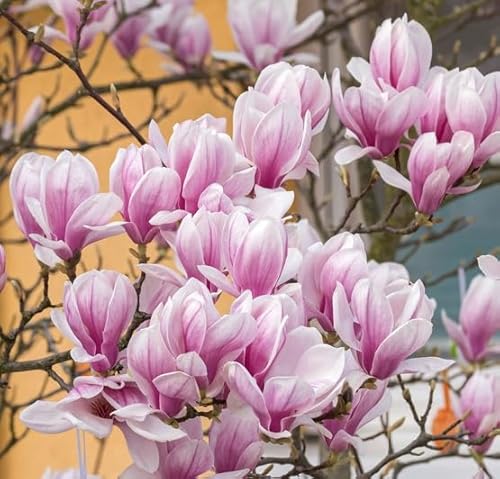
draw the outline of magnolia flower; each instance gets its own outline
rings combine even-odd
[[[350,349],[360,368],[368,375],[383,380],[395,374],[415,372],[427,373],[439,371],[450,366],[454,362],[434,357],[407,358],[426,344],[432,332],[432,311],[420,305],[428,302],[423,285],[419,280],[402,294],[397,291],[387,295],[382,287],[369,279],[362,279],[355,284],[349,303],[346,292],[342,284],[338,282],[333,295],[333,308],[334,328],[341,339]]]
[[[148,145],[144,145],[139,148],[131,144],[127,149],[120,148],[110,169],[110,190],[120,197],[123,202],[121,213],[125,220],[123,224],[126,231],[130,237],[135,243],[142,244],[152,241],[159,231],[158,227],[153,226],[149,222],[154,215],[161,211],[169,211],[175,214],[179,200],[181,184],[178,174],[172,169],[163,167],[160,157],[154,148]]]
[[[451,320],[443,310],[442,317],[443,323],[450,337],[456,343],[465,359],[471,362],[484,360],[490,354],[495,352],[499,349],[489,345],[493,337],[500,328],[500,282],[490,277],[476,276],[472,281],[462,301],[459,317],[459,325]]]
[[[136,463],[127,468],[119,477],[119,479],[196,479],[213,467],[214,459],[213,454],[207,443],[203,439],[203,431],[199,417],[185,422],[180,426],[188,433],[185,437],[172,441],[157,444],[150,442],[149,448],[158,448],[160,455],[159,467],[154,473],[146,472]]]
[[[148,32],[151,39],[150,45],[157,50],[164,53],[169,53],[185,67],[200,67],[211,50],[212,42],[208,24],[204,16],[193,12],[192,1],[171,2],[163,2],[163,4],[149,11],[149,23]]]
[[[333,324],[332,296],[338,284],[342,284],[348,299],[357,281],[368,276],[368,269],[365,248],[360,236],[349,233],[342,233],[329,239],[324,245],[318,242],[309,247],[304,256],[298,275],[298,281],[302,285],[307,318],[312,319],[316,318],[325,331],[333,331]]]
[[[226,195],[231,198],[236,198],[248,194],[254,186],[254,169],[249,167],[245,160],[237,155],[233,144],[229,136],[224,132],[225,126],[225,120],[215,118],[210,115],[205,115],[196,120],[189,120],[175,125],[168,147],[155,122],[150,124],[150,142],[159,153],[164,164],[177,172],[181,181],[181,195],[179,203],[180,208],[192,213],[197,211],[200,197],[209,186],[215,183],[221,184]],[[179,220],[179,215],[172,216],[169,212],[165,214],[159,213],[151,223],[157,225]]]
[[[55,13],[62,18],[65,27],[66,37],[66,41],[74,46],[80,34],[79,48],[82,50],[89,48],[97,34],[103,30],[106,24],[105,19],[108,9],[113,10],[110,6],[111,2],[105,1],[101,6],[90,13],[84,27],[78,32],[81,21],[80,11],[82,7],[81,3],[77,0],[48,0],[46,1]]]
[[[175,416],[180,412],[186,403],[194,404],[201,399],[201,389],[208,396],[213,397],[219,393],[223,385],[222,369],[226,362],[236,359],[255,336],[255,325],[251,316],[243,313],[226,315],[221,317],[215,308],[209,290],[196,279],[191,279],[174,294],[165,305],[160,304],[153,313],[149,326],[138,331],[133,335],[127,350],[128,366],[139,386],[146,396],[151,406],[161,410],[169,416]]]
[[[19,227],[35,246],[35,252],[39,260],[50,266],[54,265],[59,260],[69,260],[77,256],[84,247],[92,243],[121,232],[121,226],[107,223],[122,206],[122,202],[119,197],[112,193],[98,193],[99,186],[97,173],[91,162],[79,154],[74,155],[64,150],[55,161],[50,158],[31,153],[22,156],[13,168],[10,180],[10,189],[15,217]]]
[[[210,284],[199,270],[199,266],[203,265],[207,265],[218,270],[222,269],[222,257],[221,252],[222,232],[226,221],[227,215],[221,212],[209,212],[202,208],[194,216],[188,215],[182,220],[175,237],[175,251],[178,259],[188,277],[193,277],[207,284],[211,290],[215,291],[216,287]]]
[[[251,315],[255,321],[256,329],[255,337],[242,354],[240,361],[259,384],[274,360],[277,353],[282,347],[289,332],[300,326],[306,326],[302,302],[301,291],[297,291],[298,301],[293,299],[289,289],[286,294],[263,295],[252,299],[251,291],[246,291],[239,296],[231,307],[231,313],[246,313]]]
[[[461,391],[459,400],[455,407],[458,417],[463,418],[463,426],[464,431],[468,432],[469,438],[474,439],[485,438],[485,440],[482,444],[474,445],[473,448],[481,454],[486,453],[492,444],[494,437],[486,439],[487,434],[500,425],[500,382],[497,377],[481,372],[476,372],[468,381]]]
[[[256,168],[256,183],[267,188],[274,188],[279,186],[288,179],[302,179],[308,170],[317,175],[319,171],[318,162],[309,151],[311,143],[311,113],[308,109],[303,120],[300,110],[290,102],[282,102],[275,105],[273,99],[264,94],[250,88],[248,91],[239,96],[236,102],[233,115],[234,127],[233,136],[235,145],[238,151],[254,164]]]
[[[139,310],[151,315],[158,305],[165,302],[178,290],[186,283],[186,279],[174,270],[160,264],[142,264],[138,267],[146,275],[142,284],[139,299]]]
[[[314,134],[321,133],[327,121],[331,99],[331,90],[326,75],[322,78],[316,70],[307,66],[301,65],[292,66],[284,61],[268,66],[261,72],[255,84],[255,90],[264,93],[272,100],[275,105],[283,102],[290,103],[296,106],[304,119],[308,110],[311,116],[311,126]]]
[[[419,212],[431,215],[439,208],[447,194],[455,195],[468,193],[478,187],[480,183],[470,186],[455,186],[467,172],[472,164],[474,153],[474,139],[471,133],[461,131],[454,134],[450,143],[437,143],[437,139],[434,133],[426,133],[420,136],[412,147],[408,161],[408,179],[392,167],[381,161],[373,161],[382,178],[386,183],[408,193]]]
[[[242,364],[237,362],[229,362],[225,368],[226,383],[230,392],[228,403],[243,403],[250,407],[259,419],[261,431],[271,438],[289,437],[292,430],[299,425],[314,426],[313,418],[321,414],[322,410],[333,402],[342,385],[342,376],[345,360],[344,350],[324,344],[320,333],[313,328],[298,327],[288,334],[282,347],[275,355],[271,365],[259,383]]]
[[[148,23],[148,18],[144,15],[134,15],[129,17],[124,21],[119,24],[118,28],[115,28],[111,36],[111,41],[118,52],[124,59],[131,59],[136,54],[140,47],[140,39],[147,29]]]
[[[382,88],[387,85],[398,91],[402,91],[412,86],[420,86],[429,70],[432,57],[432,43],[429,34],[421,24],[413,20],[409,21],[406,14],[394,21],[387,19],[379,26],[371,46],[369,56],[371,72],[374,79]]]
[[[373,86],[362,83],[360,87],[350,87],[342,94],[339,69],[335,69],[332,78],[333,105],[340,120],[347,129],[347,135],[355,139],[361,146],[353,145],[343,148],[336,153],[335,159],[338,164],[347,164],[364,156],[379,159],[391,155],[400,145],[401,140],[406,131],[417,122],[427,108],[424,92],[416,87],[410,87],[401,92],[383,92]]]
[[[496,280],[500,278],[500,263],[498,259],[491,255],[482,255],[478,257],[478,265],[480,269],[485,276]]]
[[[107,378],[98,376],[83,376],[75,378],[72,390],[59,402],[37,401],[22,411],[20,418],[28,427],[39,432],[53,434],[67,431],[74,428],[91,433],[99,439],[110,435],[114,424],[123,432],[130,453],[136,464],[142,469],[148,472],[155,472],[159,466],[160,458],[157,443],[175,440],[185,436],[184,432],[167,424],[158,416],[156,411],[147,406],[144,397],[135,384],[123,376],[112,376]]]
[[[476,149],[472,165],[473,169],[480,167],[492,156],[500,152],[500,122],[499,118],[500,104],[496,101],[500,93],[500,72],[494,72],[484,76],[476,68],[470,68],[454,75],[449,81],[446,89],[445,108],[447,118],[451,131],[455,133],[462,130],[472,133]]]
[[[259,420],[248,406],[235,409],[227,408],[221,414],[218,421],[214,421],[210,429],[209,438],[209,444],[213,454],[215,471],[220,474],[220,479],[226,478],[231,479],[244,479],[250,471],[257,466],[264,448],[264,444],[260,437]]]
[[[355,435],[362,427],[389,410],[391,403],[391,396],[390,391],[386,386],[386,382],[377,383],[377,387],[373,390],[367,389],[360,389],[356,391],[352,400],[351,407],[348,413],[336,419],[323,421],[322,425],[332,434],[331,438],[326,439],[329,448],[337,453],[345,451],[351,446],[359,450],[364,444],[362,440]]]
[[[64,292],[64,309],[53,309],[51,315],[52,321],[66,338],[72,341],[75,345],[71,351],[71,356],[76,362],[89,363],[95,371],[102,373],[107,371],[114,367],[118,359],[119,350],[118,346],[119,340],[132,319],[136,310],[137,298],[135,290],[126,276],[113,271],[98,271],[94,270],[78,276],[73,283],[66,282]]]
[[[230,0],[228,16],[234,39],[241,53],[218,52],[217,56],[222,59],[244,63],[249,65],[259,70],[282,59],[290,48],[296,46],[311,35],[320,27],[324,20],[324,12],[316,11],[299,24],[296,23],[297,5],[297,0]],[[300,57],[296,55],[287,58]]]
[[[253,295],[258,296],[273,293],[279,285],[292,278],[298,267],[300,254],[295,250],[289,254],[285,229],[281,221],[270,217],[260,218],[250,222],[244,213],[235,210],[227,220],[222,235],[222,248],[223,262],[227,268],[232,282],[219,270],[207,265],[199,266],[199,270],[212,284],[236,297],[245,290],[250,290]]]

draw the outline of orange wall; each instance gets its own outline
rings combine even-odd
[[[0,462],[0,479],[39,479],[46,467],[61,469],[74,467],[76,463],[76,448],[75,431],[53,436],[32,432]],[[206,112],[219,116],[229,116],[229,110],[211,96],[206,89],[198,89],[188,84],[162,88],[161,97],[170,105],[184,95],[183,106],[160,124],[167,138],[174,123],[187,118],[195,118]],[[82,107],[71,112],[71,120],[75,131],[80,138],[90,140],[100,138],[104,130],[108,130],[110,135],[122,131],[122,127],[93,102],[87,99]],[[59,76],[61,88],[57,98],[63,98],[79,84],[70,72],[44,73],[23,81],[21,88],[22,110],[26,108],[37,94],[50,94]],[[208,17],[216,49],[233,49],[226,17],[226,0],[199,0],[196,7]],[[26,285],[36,280],[38,268],[29,246],[8,246],[7,251],[9,276],[22,278]],[[107,479],[116,478],[121,470],[130,463],[122,438],[119,433],[113,435],[106,446],[101,471],[102,476]],[[96,85],[130,79],[130,73],[110,45],[101,66],[93,81]],[[131,258],[127,250],[132,245],[124,235],[118,239],[105,241],[101,244],[106,267],[127,272],[126,259]],[[150,92],[120,93],[122,110],[134,124],[140,123],[149,112]],[[44,378],[44,373],[22,373],[14,377],[10,385],[11,391],[18,399],[34,397]],[[37,141],[41,144],[71,144],[66,130],[67,113],[43,126]],[[92,150],[87,155],[97,168],[101,179],[101,189],[106,191],[108,182],[108,170],[118,146],[126,146],[127,142],[118,145]],[[165,61],[148,48],[138,54],[134,64],[146,77],[157,77],[162,74],[161,65]],[[12,320],[17,307],[12,288],[9,284],[2,295],[2,312],[0,321],[7,325]],[[97,441],[88,434],[86,438],[88,464],[91,471],[97,451]],[[95,250],[91,245],[83,256],[88,269],[96,265]],[[21,236],[12,222],[1,233],[1,238],[12,238]],[[61,282],[51,287],[51,299],[56,302],[60,301]],[[2,218],[10,208],[6,187],[2,193]],[[48,354],[42,349],[35,352],[41,356]],[[18,430],[22,432],[22,425],[18,424]],[[4,433],[0,445],[5,439]]]

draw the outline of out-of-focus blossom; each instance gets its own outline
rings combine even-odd
[[[327,420],[322,423],[325,428],[331,432],[332,437],[327,440],[327,445],[332,451],[339,452],[346,451],[351,445],[357,449],[363,447],[363,441],[355,435],[362,427],[389,410],[391,403],[391,395],[384,382],[377,383],[377,388],[373,390],[367,389],[359,389],[354,395],[350,409],[348,413],[337,418],[339,419]]]
[[[421,24],[413,20],[409,21],[406,14],[397,20],[386,19],[378,28],[370,49],[370,67],[374,79],[383,89],[387,86],[391,87],[398,91],[402,91],[413,86],[420,86],[429,71],[432,55],[432,43],[429,34]]]
[[[204,284],[191,278],[187,283],[172,296],[165,305],[158,306],[152,316],[149,326],[138,331],[134,334],[128,347],[128,365],[137,383],[148,399],[150,406],[161,410],[170,416],[178,414],[186,403],[194,403],[201,399],[200,389],[212,397],[220,392],[222,385],[222,368],[227,361],[236,359],[255,336],[255,326],[253,318],[249,315],[242,313],[220,316],[214,306],[210,293]]]
[[[259,383],[243,365],[237,362],[229,362],[225,368],[226,383],[230,391],[228,403],[239,402],[248,405],[258,417],[261,430],[268,436],[274,438],[289,437],[292,430],[299,425],[315,426],[311,418],[320,415],[322,410],[332,402],[342,385],[342,376],[345,360],[344,350],[324,344],[320,333],[313,328],[298,327],[288,334],[283,345],[274,358],[271,365]]]
[[[331,101],[331,90],[326,76],[322,78],[316,70],[307,66],[301,65],[292,66],[285,62],[279,62],[265,68],[260,74],[255,84],[255,90],[266,94],[276,105],[282,102],[290,103],[296,106],[304,119],[308,110],[311,116],[311,124],[314,134],[321,132],[327,120]]]
[[[222,235],[222,249],[223,261],[232,280],[231,282],[221,271],[210,266],[198,266],[201,273],[214,285],[236,297],[245,290],[250,290],[253,296],[258,296],[273,293],[277,287],[293,276],[298,268],[297,256],[288,252],[286,232],[282,222],[276,219],[267,217],[250,222],[244,213],[237,211],[230,215],[226,222]]]
[[[214,456],[214,465],[216,473],[221,474],[220,478],[226,477],[223,473],[230,474],[227,479],[243,479],[252,470],[256,467],[263,452],[264,444],[260,438],[259,421],[251,409],[247,407],[241,407],[237,409],[225,409],[220,416],[218,421],[214,421],[211,427],[209,435],[209,444]]]
[[[103,271],[91,271],[78,276],[73,283],[66,282],[64,292],[64,310],[56,309],[51,313],[52,320],[64,336],[75,344],[70,354],[75,361],[83,363],[89,363],[96,372],[104,372],[114,367],[118,359],[118,344],[121,336],[134,316],[137,302],[137,297],[134,288],[126,276],[113,271],[101,270]]]
[[[59,260],[70,260],[86,246],[107,237],[120,233],[122,229],[120,225],[107,224],[113,215],[121,208],[122,202],[119,197],[112,193],[98,193],[99,186],[97,173],[92,163],[79,154],[74,155],[64,150],[55,161],[48,157],[30,153],[23,155],[14,166],[10,180],[10,189],[15,217],[19,227],[35,246],[35,252],[39,260],[51,266]]]
[[[429,300],[426,296],[423,284],[419,280],[409,288],[404,289],[402,295],[396,291],[387,296],[382,287],[369,279],[362,279],[355,284],[349,303],[343,284],[338,283],[333,294],[333,308],[334,328],[341,339],[350,349],[359,366],[366,374],[382,380],[399,373],[411,372],[432,373],[449,367],[454,362],[435,357],[422,357],[407,359],[426,344],[432,332],[432,310],[422,307],[422,303],[428,304]]]
[[[309,37],[320,27],[324,20],[324,12],[316,11],[298,25],[296,21],[297,9],[297,0],[230,0],[228,16],[234,39],[241,53],[229,52],[218,52],[217,56],[223,59],[245,63],[259,70],[284,58],[290,48],[296,46]],[[285,57],[291,59],[302,57],[298,54]]]
[[[237,150],[257,167],[256,183],[267,188],[274,188],[280,186],[286,179],[301,179],[308,170],[316,174],[320,173],[318,163],[309,150],[311,143],[311,111],[306,111],[304,120],[296,106],[288,102],[282,102],[275,105],[273,99],[262,93],[251,89],[238,97],[233,114],[234,124],[233,137]]]
[[[484,437],[500,424],[500,382],[497,377],[481,372],[476,372],[469,380],[460,393],[459,400],[456,405],[456,410],[458,417],[463,418],[463,430],[468,432],[471,439],[477,439]],[[492,444],[494,437],[487,439],[483,443],[472,447],[481,454],[487,453]]]
[[[82,8],[82,4],[77,0],[47,0],[47,2],[54,12],[54,13],[62,18],[65,27],[66,37],[69,44],[75,45],[78,38],[78,32],[81,21],[81,16],[80,12]],[[106,0],[103,5],[90,13],[84,27],[80,31],[80,37],[79,48],[83,50],[87,49],[91,44],[98,33],[102,31],[105,25],[104,20],[112,2]]]
[[[36,431],[50,434],[64,432],[74,428],[91,433],[99,439],[110,435],[114,424],[123,432],[130,453],[136,464],[145,471],[154,472],[158,469],[160,460],[157,443],[175,440],[185,436],[184,432],[163,422],[156,412],[146,404],[144,396],[133,382],[123,376],[102,377],[98,376],[82,376],[76,378],[72,389],[64,398],[57,402],[39,400],[22,411],[20,418],[28,427]]]
[[[374,159],[379,159],[391,155],[400,145],[401,140],[406,131],[415,124],[425,111],[427,107],[424,92],[416,87],[410,87],[401,92],[383,92],[370,85],[362,84],[358,87],[350,87],[342,94],[339,69],[335,69],[332,78],[332,99],[335,110],[340,120],[347,130],[347,136],[351,137],[357,141],[360,145],[351,145],[341,149],[335,154],[335,159],[338,164],[347,164],[364,156],[368,156]]]
[[[186,68],[201,66],[211,50],[212,42],[208,24],[203,15],[193,12],[192,2],[181,2],[177,4],[173,2],[166,2],[149,12],[150,24],[148,29],[151,39],[151,46],[161,52],[170,54]]]
[[[124,59],[130,59],[136,54],[140,47],[140,41],[148,26],[148,18],[144,15],[134,15],[121,22],[118,28],[112,33],[111,38],[112,43],[119,53]]]
[[[474,138],[470,132],[460,131],[453,135],[450,143],[437,143],[437,139],[434,133],[426,133],[421,135],[412,147],[408,161],[408,179],[395,169],[383,162],[375,160],[374,163],[384,181],[388,184],[404,191],[410,195],[415,206],[419,212],[431,215],[440,207],[446,195],[464,194],[474,190],[479,184],[465,187],[456,185],[467,172],[472,164],[474,153]]]
[[[215,118],[210,115],[205,115],[196,120],[188,120],[174,126],[174,130],[168,145],[162,136],[156,123],[152,122],[150,129],[150,142],[159,153],[161,158],[165,165],[176,171],[180,178],[182,186],[179,207],[191,213],[197,212],[199,199],[207,187],[215,183],[221,184],[226,195],[230,198],[235,198],[248,194],[254,186],[254,170],[236,152],[230,137],[224,132],[225,126],[225,120]],[[170,221],[171,215],[158,214],[152,224],[164,224]]]
[[[155,149],[148,145],[144,145],[139,148],[131,144],[127,149],[120,149],[110,169],[110,190],[122,199],[123,203],[121,212],[125,220],[124,227],[131,239],[138,244],[151,242],[159,232],[159,228],[150,224],[151,218],[160,211],[167,211],[175,214],[179,200],[181,185],[179,176],[173,169],[164,167],[158,154]]]
[[[159,466],[156,472],[152,473],[146,472],[136,463],[128,468],[120,475],[119,479],[196,479],[213,467],[214,459],[211,449],[203,439],[203,433],[200,420],[197,418],[185,422],[180,426],[185,428],[187,435],[183,438],[168,442],[155,444],[151,442],[149,448],[157,447],[160,454]]]
[[[7,280],[6,263],[6,257],[5,250],[3,246],[4,245],[0,245],[0,291],[2,291],[5,286]]]
[[[347,233],[343,233],[330,238],[324,245],[319,242],[310,246],[304,256],[298,275],[298,281],[302,285],[306,311],[306,318],[311,319],[316,318],[324,330],[329,332],[333,330],[333,319],[332,296],[338,284],[342,284],[348,299],[350,299],[353,288],[360,279],[367,277],[368,273],[366,254],[363,242],[360,236]]]
[[[499,349],[494,347],[490,343],[496,332],[500,330],[500,282],[490,277],[476,276],[472,281],[462,301],[459,316],[459,324],[455,323],[443,312],[443,323],[451,339],[455,341],[465,359],[472,362],[482,360]]]

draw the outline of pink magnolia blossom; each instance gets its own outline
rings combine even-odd
[[[276,219],[267,217],[257,219],[251,222],[243,212],[235,211],[227,220],[222,235],[222,249],[223,261],[231,278],[231,282],[220,270],[207,265],[199,266],[199,270],[211,283],[234,296],[238,296],[243,291],[250,290],[253,296],[258,296],[273,293],[278,286],[293,276],[298,266],[297,261],[300,261],[295,254],[289,254],[285,229],[281,221]]]
[[[187,277],[194,277],[201,281],[206,283],[211,290],[215,291],[216,287],[210,284],[199,270],[199,266],[203,265],[207,265],[218,270],[222,269],[222,257],[221,253],[222,233],[226,221],[227,215],[221,212],[210,212],[202,208],[193,216],[189,215],[183,218],[175,237],[175,250],[177,257],[185,272]]]
[[[292,223],[288,223],[285,225],[287,233],[289,247],[297,248],[304,256],[311,245],[322,241],[321,240],[319,234],[307,219],[302,219],[297,222]]]
[[[163,167],[160,157],[154,148],[148,145],[144,145],[139,148],[132,144],[126,149],[119,149],[115,159],[110,169],[110,190],[120,197],[123,202],[121,213],[125,220],[124,227],[131,239],[138,244],[151,242],[159,232],[159,228],[148,223],[154,215],[161,211],[168,211],[174,213],[177,209],[181,188],[181,183],[178,174],[172,169]]]
[[[133,336],[128,347],[128,365],[137,383],[148,399],[152,407],[160,409],[170,416],[174,416],[180,412],[186,403],[194,404],[201,399],[200,389],[212,397],[220,392],[223,384],[222,377],[222,368],[227,361],[236,359],[255,336],[255,325],[251,316],[243,313],[220,316],[215,308],[210,294],[205,285],[194,279],[190,280],[172,296],[165,305],[159,305],[153,314],[149,326],[138,331]]]
[[[299,290],[297,302],[290,294],[282,294],[266,295],[253,298],[250,291],[244,291],[231,306],[231,313],[248,313],[254,318],[256,327],[256,335],[252,342],[247,346],[239,360],[256,380],[260,384],[276,355],[278,351],[282,348],[288,333],[298,327],[306,325],[301,294]]]
[[[7,281],[6,262],[6,256],[4,247],[0,244],[0,291],[2,291]]]
[[[409,21],[406,14],[397,20],[386,19],[378,28],[370,49],[370,67],[374,80],[383,87],[387,85],[398,91],[402,91],[413,86],[420,86],[429,71],[432,55],[432,43],[429,34],[421,24],[413,20]]]
[[[219,58],[245,63],[259,70],[282,59],[287,54],[287,50],[297,45],[309,37],[320,27],[324,20],[324,12],[316,11],[299,24],[296,23],[297,7],[297,0],[230,0],[228,16],[234,39],[241,53],[230,53],[222,52],[218,53]],[[292,55],[290,58],[300,57]]]
[[[208,23],[203,15],[194,12],[192,6],[193,2],[189,1],[181,2],[166,2],[149,12],[150,23],[148,29],[151,40],[151,46],[161,52],[172,54],[174,58],[187,68],[194,67],[200,67],[211,51],[212,41]]]
[[[292,430],[299,425],[315,426],[311,418],[320,415],[322,410],[332,403],[342,385],[342,375],[344,368],[345,355],[343,349],[333,347],[323,343],[320,333],[313,328],[299,327],[289,333],[283,345],[274,358],[264,377],[258,382],[242,364],[237,362],[229,362],[225,368],[226,383],[230,392],[227,403],[244,403],[252,409],[259,419],[261,431],[268,436],[274,438],[289,437]]]
[[[497,351],[490,343],[496,332],[500,330],[500,282],[490,277],[476,276],[472,281],[463,299],[459,316],[459,324],[449,319],[443,310],[442,317],[443,323],[451,339],[455,341],[465,359],[470,362],[481,361],[491,354]]]
[[[495,257],[491,255],[482,255],[478,257],[478,265],[480,269],[485,276],[496,280],[500,279],[500,264],[499,260]]]
[[[30,153],[22,156],[15,165],[10,180],[10,188],[16,219],[20,228],[35,246],[35,252],[39,260],[49,265],[53,265],[59,260],[69,260],[79,254],[84,247],[92,243],[121,232],[121,226],[108,224],[113,215],[122,207],[122,202],[119,197],[112,193],[98,193],[99,186],[97,173],[91,162],[79,154],[74,155],[64,150],[54,162],[51,158]]]
[[[159,468],[160,457],[157,443],[175,440],[185,436],[184,432],[167,424],[158,416],[158,412],[150,408],[145,402],[145,398],[134,383],[124,376],[101,377],[97,376],[82,376],[75,379],[72,390],[59,402],[37,401],[22,411],[20,418],[28,427],[36,431],[50,434],[64,432],[74,428],[92,433],[97,438],[109,437],[113,426],[117,426],[123,433],[130,453],[136,464],[142,469],[149,472],[154,472]]]
[[[364,446],[363,441],[357,437],[357,433],[362,427],[389,410],[391,403],[391,394],[385,383],[377,383],[377,387],[373,390],[367,389],[360,389],[354,393],[351,408],[347,414],[341,416],[337,419],[323,421],[323,426],[332,433],[332,437],[327,440],[327,444],[330,449],[338,453],[346,451],[351,445],[359,450]]]
[[[381,161],[373,161],[383,180],[388,184],[404,191],[409,194],[418,211],[430,215],[438,210],[447,194],[454,195],[467,193],[477,188],[478,184],[466,187],[456,185],[468,171],[472,163],[474,154],[474,139],[471,133],[461,131],[454,134],[450,143],[437,143],[437,139],[434,133],[426,133],[421,135],[412,147],[408,161],[408,171],[409,179],[387,164]]]
[[[64,336],[75,344],[71,352],[71,356],[76,362],[89,363],[95,371],[102,373],[107,371],[114,367],[118,359],[119,351],[118,347],[119,339],[126,329],[133,317],[136,309],[137,299],[135,289],[126,276],[116,272],[104,270],[100,271],[94,270],[78,276],[73,283],[67,282],[64,289],[64,309],[54,309],[51,314],[52,320]]]
[[[264,449],[264,444],[260,438],[259,421],[251,409],[247,407],[241,407],[237,409],[226,408],[220,416],[218,421],[214,421],[210,429],[209,438],[209,444],[214,456],[214,463],[215,471],[220,474],[220,479],[244,479],[250,471],[256,467]]]
[[[307,110],[303,121],[300,112],[296,106],[288,102],[281,102],[275,106],[273,99],[264,94],[250,88],[248,91],[239,96],[236,102],[233,116],[234,126],[233,137],[237,150],[255,165],[257,170],[256,177],[256,183],[267,188],[274,188],[279,186],[288,179],[301,179],[309,170],[317,175],[320,171],[317,161],[309,151],[311,143],[311,113]]]
[[[113,32],[111,36],[111,41],[123,59],[131,59],[136,54],[140,47],[140,42],[141,38],[146,31],[148,24],[148,19],[146,15],[132,15],[120,24]]]
[[[48,5],[51,7],[55,14],[61,17],[63,21],[68,43],[74,45],[77,40],[78,30],[81,20],[80,12],[82,8],[82,4],[77,0],[47,0]],[[105,18],[111,3],[107,0],[103,5],[89,15],[88,19],[85,25],[81,30],[81,34],[79,48],[83,50],[89,48],[97,34],[102,31],[105,25]]]
[[[319,242],[311,245],[305,254],[298,275],[298,281],[302,285],[307,319],[316,318],[325,331],[333,331],[333,324],[332,296],[338,284],[342,284],[348,299],[351,297],[352,291],[357,282],[368,275],[368,268],[365,249],[361,237],[345,232],[330,238],[324,245]]]
[[[474,159],[471,166],[475,169],[480,167],[489,159],[500,151],[500,123],[498,119],[500,108],[497,99],[500,92],[500,72],[495,72],[484,75],[475,68],[468,68],[462,71],[456,69],[451,71],[435,66],[431,71],[425,86],[427,99],[429,107],[420,120],[420,131],[425,132],[435,132],[439,142],[449,142],[454,134],[460,131],[467,131],[473,135],[475,147]]]
[[[334,329],[342,340],[350,349],[359,366],[366,374],[382,380],[399,373],[419,372],[424,373],[435,372],[450,366],[454,362],[434,357],[407,359],[426,344],[432,332],[432,324],[431,319],[433,311],[427,307],[428,301],[423,284],[419,281],[400,292],[396,291],[388,295],[381,286],[368,279],[362,279],[355,284],[349,303],[346,292],[342,284],[338,283],[333,294]]]
[[[350,87],[342,94],[339,69],[335,69],[332,78],[333,105],[340,120],[347,130],[347,135],[357,141],[362,146],[356,145],[347,146],[336,153],[335,159],[338,164],[347,164],[364,156],[379,159],[390,155],[399,147],[403,136],[419,119],[427,108],[424,92],[416,87],[410,87],[401,92],[392,92],[382,91],[371,85],[362,83],[360,87]]]
[[[272,100],[275,105],[284,102],[290,103],[296,106],[305,120],[306,111],[310,111],[313,134],[320,133],[323,129],[327,120],[331,101],[331,91],[326,75],[322,78],[316,70],[307,66],[301,65],[292,66],[284,61],[268,66],[261,72],[255,84],[255,90],[264,93]]]
[[[212,451],[208,445],[203,439],[203,432],[200,419],[196,418],[185,422],[181,426],[185,431],[187,435],[179,439],[163,443],[156,443],[150,442],[150,448],[158,447],[160,457],[159,466],[155,472],[151,473],[143,469],[136,463],[129,467],[120,475],[119,479],[197,479],[202,474],[213,468],[214,459]]]
[[[239,157],[229,136],[225,132],[225,120],[205,115],[196,120],[188,120],[174,126],[174,130],[167,147],[156,123],[152,122],[150,126],[150,142],[159,153],[164,165],[176,171],[180,178],[182,186],[181,191],[180,208],[192,213],[197,212],[199,199],[206,188],[215,183],[221,184],[226,195],[230,198],[234,198],[248,194],[254,186],[254,169],[250,168],[243,158]],[[158,214],[153,224],[160,224],[171,221],[171,215]]]
[[[476,372],[468,381],[460,393],[460,397],[455,407],[458,417],[465,417],[462,427],[464,431],[468,432],[471,439],[477,439],[484,437],[494,429],[500,425],[500,382],[497,377],[481,372]],[[473,446],[474,449],[481,454],[486,453],[492,444],[494,437],[485,440],[482,444]]]
[[[186,283],[186,279],[174,270],[160,264],[141,264],[140,269],[146,275],[142,284],[139,300],[139,310],[151,315],[158,305],[163,303]]]

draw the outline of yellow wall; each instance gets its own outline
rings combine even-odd
[[[61,469],[74,467],[76,463],[76,448],[75,431],[53,436],[32,432],[8,454],[7,458],[0,462],[0,479],[39,479],[46,467]],[[168,138],[173,123],[188,118],[195,118],[206,112],[219,116],[229,116],[229,110],[211,97],[206,89],[200,90],[188,84],[162,88],[161,97],[171,104],[184,94],[183,106],[160,124]],[[110,134],[122,131],[122,127],[99,107],[88,99],[82,107],[72,112],[71,119],[74,129],[80,138],[91,140],[100,138],[104,129],[108,129]],[[77,86],[78,82],[70,72],[44,73],[28,79],[22,83],[21,97],[24,111],[36,94],[48,94],[53,91],[56,79],[60,78],[60,91],[57,98],[63,98]],[[226,17],[226,0],[199,0],[196,7],[209,19],[215,49],[233,49]],[[38,268],[29,246],[11,246],[6,248],[9,276],[22,278],[26,285],[36,280]],[[115,432],[106,447],[101,472],[105,479],[117,478],[118,473],[130,462],[120,434]],[[130,79],[130,73],[110,45],[101,66],[93,80],[96,85]],[[120,93],[122,110],[135,125],[142,122],[149,110],[150,92]],[[129,257],[128,248],[132,245],[124,235],[119,239],[104,241],[102,247],[106,267],[127,271],[125,259]],[[67,113],[44,126],[38,138],[39,144],[70,144],[66,129]],[[108,182],[108,170],[118,146],[127,145],[123,142],[113,146],[92,150],[87,155],[97,168],[101,179],[101,189],[106,191]],[[18,398],[28,398],[37,391],[44,377],[43,373],[23,373],[17,375],[10,385],[11,391]],[[134,61],[135,66],[147,77],[156,77],[162,75],[161,64],[165,61],[149,49],[143,49]],[[12,288],[9,284],[2,295],[2,312],[0,321],[5,325],[10,324],[17,306]],[[88,463],[92,470],[98,443],[92,436],[86,435]],[[83,256],[88,268],[96,265],[95,250],[91,245]],[[14,223],[10,223],[1,233],[2,238],[20,237]],[[2,191],[2,217],[9,209],[8,191]],[[60,301],[60,283],[51,288],[52,301]],[[42,349],[35,352],[40,356],[48,354]],[[0,446],[6,438],[4,433],[0,440]],[[18,430],[22,432],[22,426],[18,423]]]

